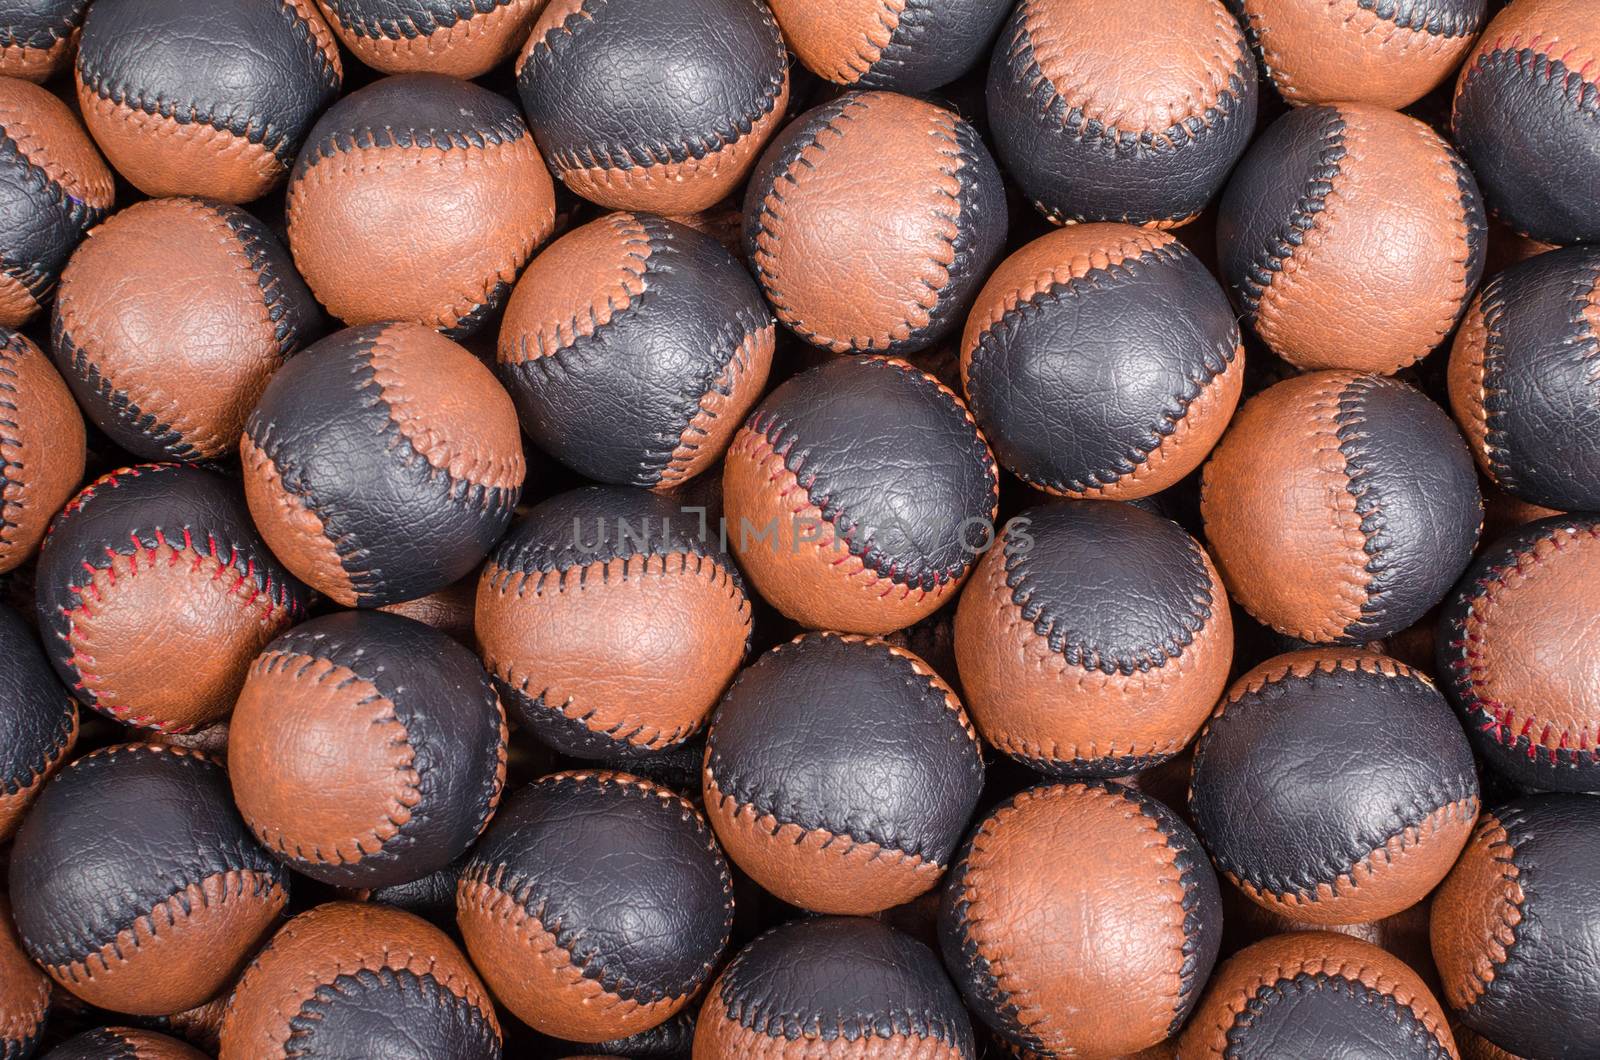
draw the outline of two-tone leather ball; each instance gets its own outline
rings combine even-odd
[[[867,1060],[879,1057],[937,1057],[941,1060],[974,1060],[977,1054],[970,1020],[955,989],[934,955],[923,943],[875,920],[849,917],[820,917],[789,922],[763,933],[735,956],[710,990],[695,1028],[694,1056],[706,1060],[741,1060],[748,1057],[806,1057],[821,1060]]]
[[[706,811],[728,856],[768,892],[794,905],[822,913],[870,914],[909,901],[938,885],[976,807],[983,782],[983,763],[977,736],[953,690],[916,655],[876,639],[815,632],[774,648],[741,674],[715,712],[707,737],[702,783]]]
[[[212,0],[202,11],[184,0],[120,0],[91,9],[84,23],[75,66],[77,95],[86,125],[115,169],[149,196],[198,195],[233,203],[255,200],[282,182],[315,115],[339,93],[343,71],[337,42],[310,0]]]
[[[412,881],[440,869],[462,855],[483,830],[499,803],[506,767],[506,722],[493,686],[470,650],[437,631],[407,619],[376,612],[341,612],[308,621],[274,640],[253,663],[229,725],[228,759],[235,802],[257,839],[287,865],[322,882],[349,887],[375,887]]]
[[[44,1055],[41,1060],[205,1060],[207,1054],[176,1038],[149,1030],[126,1027],[102,1027],[76,1035]]]
[[[1518,783],[1542,790],[1600,791],[1600,662],[1592,648],[1600,625],[1600,515],[1584,514],[1546,518],[1515,530],[1485,550],[1444,604],[1436,646],[1441,680],[1482,756],[1495,770]]]
[[[246,418],[274,371],[319,328],[322,314],[282,245],[265,225],[239,208],[214,200],[171,198],[139,202],[96,227],[74,253],[62,275],[53,310],[52,339],[54,359],[95,424],[122,448],[146,459],[213,459],[234,449]]]
[[[1295,922],[1325,925],[1362,923],[1388,917],[1417,903],[1443,879],[1466,842],[1479,812],[1479,789],[1470,747],[1447,702],[1426,676],[1386,656],[1351,649],[1321,648],[1289,653],[1262,663],[1234,683],[1195,744],[1188,808],[1217,869],[1256,903]]]
[[[957,607],[954,629],[955,656],[972,718],[988,743],[1031,767],[1055,776],[1107,776],[1129,774],[1167,761],[1191,740],[1226,685],[1233,649],[1233,629],[1227,595],[1206,550],[1175,523],[1127,504],[1058,501],[1027,510],[1010,522],[980,564]]]
[[[254,841],[233,804],[224,768],[211,758],[185,749],[126,743],[98,750],[73,761],[46,787],[17,834],[10,859],[9,884],[14,916],[26,950],[58,984],[92,1006],[139,1015],[166,1015],[205,1003],[231,982],[272,927],[288,897],[288,872]]]
[[[835,353],[868,352],[904,355],[929,347],[958,328],[979,288],[1002,249],[1007,229],[1007,211],[1000,174],[976,130],[948,107],[892,92],[851,92],[800,115],[779,134],[759,161],[745,194],[743,237],[746,255],[780,321],[800,338]]]
[[[1486,227],[1476,180],[1456,152],[1430,128],[1416,119],[1371,105],[1342,103],[1301,108],[1279,119],[1257,138],[1231,177],[1221,201],[1216,235],[1221,271],[1244,318],[1275,353],[1300,369],[1344,368],[1387,374],[1421,359],[1451,334],[1482,276]]]
[[[406,600],[446,587],[476,569],[509,524],[526,472],[515,408],[489,368],[463,348],[421,324],[403,323],[348,328],[309,346],[275,374],[247,421],[240,447],[249,510],[272,552],[305,582],[343,606],[373,607]]]
[[[733,434],[763,390],[772,361],[775,325],[762,295],[742,264],[712,237],[654,215],[620,212],[607,215],[559,238],[530,265],[513,291],[499,335],[496,371],[516,400],[524,430],[541,448],[588,478],[623,485],[665,489],[680,485],[720,459]]]
[[[517,88],[528,120],[555,175],[575,194],[606,207],[678,215],[704,210],[736,191],[786,113],[790,86],[787,55],[779,28],[764,0],[557,0],[545,6],[517,62]]]
[[[0,572],[12,571],[33,557],[45,535],[51,518],[76,491],[84,475],[86,458],[85,429],[82,417],[69,389],[43,352],[26,336],[0,325],[0,435]]]
[[[1106,1056],[1137,1052],[1170,1038],[1184,1022],[1210,972],[1220,945],[1222,909],[1216,878],[1193,832],[1165,805],[1120,784],[1078,783],[1032,788],[1000,804],[975,828],[943,891],[938,927],[944,959],[969,1007],[1008,1047],[1028,1054]]]
[[[289,243],[300,272],[327,310],[350,326],[398,320],[422,323],[457,338],[472,333],[503,303],[520,271],[554,227],[554,192],[549,173],[521,115],[509,100],[467,81],[436,74],[408,74],[383,79],[340,99],[312,128],[290,178],[286,211]]]
[[[1562,511],[1600,511],[1600,387],[1595,380],[1594,361],[1600,354],[1600,248],[1578,247],[1544,253],[1504,269],[1483,286],[1458,331],[1449,360],[1450,405],[1482,471],[1496,486],[1528,502]]]
[[[0,843],[10,839],[28,808],[71,751],[77,739],[79,722],[76,700],[64,689],[40,646],[36,634],[16,612],[0,604]]]
[[[480,578],[474,622],[479,650],[516,721],[562,753],[592,760],[651,753],[678,745],[699,731],[744,658],[751,630],[751,601],[735,565],[710,526],[703,535],[695,514],[659,494],[626,487],[589,487],[554,496],[529,510],[494,551]]]
[[[729,940],[733,915],[733,888],[728,866],[704,818],[685,798],[640,778],[612,772],[567,772],[545,776],[511,796],[470,857],[458,890],[458,924],[470,955],[501,1004],[539,1032],[576,1042],[597,1042],[628,1036],[661,1024],[686,1007],[712,975]]]
[[[29,321],[50,298],[64,264],[85,233],[102,219],[114,203],[112,174],[68,106],[46,90],[19,79],[0,77],[0,327],[15,328]]]
[[[1257,66],[1241,29],[1220,0],[1128,0],[1104,4],[1091,0],[1024,0],[1016,6],[995,47],[987,84],[988,114],[997,149],[1007,171],[1034,205],[1052,222],[1114,221],[1171,228],[1192,220],[1219,191],[1254,131],[1258,98]]]
[[[961,343],[962,384],[973,411],[1003,466],[1034,487],[1062,496],[1122,500],[1151,495],[1177,482],[1197,468],[1220,437],[1238,403],[1244,375],[1244,352],[1238,326],[1225,294],[1200,261],[1170,235],[1115,223],[1068,226],[1034,241],[1006,259],[985,284],[969,316]]]
[[[42,1035],[51,1008],[52,992],[51,980],[28,956],[17,934],[8,899],[0,893],[0,1055],[10,1060],[24,1060],[33,1054]]]
[[[229,1060],[287,1060],[294,1057],[448,1057],[463,1060],[496,1060],[501,1056],[502,1034],[492,1001],[479,976],[454,942],[442,931],[410,913],[376,905],[332,901],[301,914],[284,926],[249,964],[231,997],[222,1027],[220,1056]]]
[[[317,0],[332,30],[361,62],[386,74],[429,72],[476,79],[520,49],[542,4],[539,0]]]
[[[932,377],[897,359],[859,356],[835,359],[785,381],[757,407],[734,438],[723,466],[724,503],[729,542],[761,596],[790,618],[810,628],[881,634],[903,628],[930,614],[954,595],[993,536],[998,497],[998,474],[992,453],[962,400]]]
[[[1594,206],[1600,191],[1600,79],[1600,23],[1587,0],[1515,0],[1492,20],[1463,66],[1456,85],[1452,117],[1453,137],[1479,180],[1491,211],[1515,231],[1539,241],[1560,245],[1600,241],[1600,211]]]
[[[802,63],[817,76],[846,87],[919,93],[938,88],[961,77],[980,60],[1008,9],[1004,0],[896,0],[890,3],[859,2],[819,4],[803,0],[771,0],[770,5],[788,44]]]
[[[1253,617],[1287,636],[1314,643],[1360,643],[1389,636],[1412,625],[1441,600],[1470,561],[1483,516],[1472,456],[1445,412],[1414,388],[1387,377],[1326,370],[1277,383],[1243,405],[1202,473],[1200,505],[1209,544],[1231,596]]]
[[[1600,1054],[1600,1032],[1591,1016],[1600,1002],[1600,944],[1594,925],[1600,921],[1600,891],[1592,869],[1600,855],[1600,798],[1590,795],[1547,794],[1522,798],[1486,811],[1464,853],[1434,898],[1431,920],[1432,951],[1443,986],[1443,996],[1462,1022],[1511,1055],[1541,1060]]]
[[[186,733],[224,717],[232,708],[252,659],[269,641],[303,617],[308,598],[304,587],[274,558],[256,532],[236,483],[196,465],[136,465],[104,476],[81,491],[56,518],[41,553],[36,575],[36,604],[40,629],[50,661],[80,702],[123,723],[164,732]]]
[[[0,77],[18,78],[38,83],[43,83],[70,63],[90,0],[13,0],[0,15]]]

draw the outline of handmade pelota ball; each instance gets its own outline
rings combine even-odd
[[[671,489],[718,461],[738,426],[762,392],[772,360],[775,324],[760,292],[740,262],[711,237],[649,214],[611,213],[564,236],[536,258],[520,279],[508,305],[498,343],[497,372],[517,403],[524,430],[541,448],[586,477],[622,485]]]
[[[1470,745],[1445,700],[1426,676],[1386,656],[1352,649],[1320,648],[1281,655],[1254,668],[1234,684],[1195,743],[1189,802],[1192,819],[1218,870],[1255,902],[1294,921],[1322,925],[1350,924],[1383,919],[1417,903],[1442,880],[1467,840],[1478,814],[1479,794]]]
[[[1251,615],[1285,635],[1309,642],[1365,643],[1406,629],[1440,601],[1470,560],[1483,514],[1472,459],[1445,412],[1411,387],[1387,377],[1330,371],[1307,374],[1275,384],[1243,405],[1203,471],[1200,502],[1207,538],[1230,594]]]
[[[84,421],[66,385],[39,348],[25,336],[0,325],[0,572],[11,572],[32,557],[46,533],[50,519],[75,492],[84,475],[86,454]]]
[[[1388,1060],[1441,1060],[1458,1056],[1444,1011],[1420,977],[1400,959],[1372,944],[1340,934],[1312,931],[1278,935],[1249,946],[1220,965],[1180,1039],[1177,1053],[1185,1060],[1222,1060],[1226,1057],[1314,1056],[1325,1057],[1382,1057]]]
[[[419,324],[386,324],[347,329],[311,345],[275,374],[248,420],[240,446],[249,511],[274,554],[307,583],[343,606],[377,607],[442,589],[475,569],[510,522],[526,471],[514,406],[489,369],[463,348]]]
[[[1592,648],[1600,622],[1600,515],[1556,516],[1528,524],[1496,542],[1479,557],[1446,602],[1441,614],[1437,650],[1441,680],[1480,752],[1494,769],[1521,784],[1544,790],[1600,791],[1600,662]]]
[[[265,225],[240,209],[214,200],[171,198],[136,203],[93,230],[64,269],[53,310],[53,355],[79,400],[99,428],[122,448],[147,459],[211,459],[234,449],[245,420],[273,372],[320,327],[320,311],[281,244]]]
[[[475,79],[506,59],[521,46],[541,5],[540,0],[317,0],[331,28],[361,62],[387,74],[429,72]]]
[[[493,687],[470,651],[442,633],[407,619],[374,612],[341,612],[308,621],[274,640],[253,663],[231,720],[227,754],[235,802],[258,840],[297,871],[332,885],[371,887],[408,882],[438,870],[463,854],[487,824],[499,802],[506,769],[506,721]]]
[[[724,468],[724,503],[730,543],[762,597],[793,620],[812,628],[879,634],[902,628],[933,612],[960,588],[992,532],[999,494],[995,459],[960,398],[928,375],[897,359],[860,356],[837,359],[787,380],[756,408],[730,444]]]
[[[1595,121],[1600,91],[1600,23],[1586,0],[1515,0],[1493,19],[1466,60],[1457,81],[1452,114],[1453,137],[1481,183],[1489,207],[1504,222],[1519,233],[1547,243],[1563,244],[1600,241],[1600,213],[1593,204],[1600,191],[1600,122]]]
[[[255,957],[235,988],[223,1023],[221,1057],[231,1060],[286,1060],[291,1057],[449,1057],[464,1060],[493,1060],[501,1056],[502,1036],[492,1000],[472,966],[446,934],[416,916],[381,906],[333,901],[292,918]]]
[[[1524,500],[1561,511],[1600,510],[1600,384],[1594,376],[1594,360],[1600,356],[1600,248],[1576,247],[1542,254],[1509,267],[1492,278],[1475,299],[1457,335],[1450,355],[1449,376],[1451,406],[1483,473],[1499,487]]]
[[[1600,1031],[1591,1017],[1600,998],[1600,964],[1594,926],[1600,916],[1600,893],[1592,868],[1600,854],[1600,797],[1553,794],[1525,797],[1486,811],[1463,855],[1434,898],[1431,922],[1432,950],[1443,986],[1443,996],[1462,1022],[1517,1058],[1583,1057],[1600,1052]]]
[[[46,651],[59,674],[81,702],[121,722],[163,732],[189,732],[225,716],[231,710],[252,659],[266,643],[304,616],[307,592],[271,555],[256,533],[235,482],[194,465],[165,464],[127,467],[98,479],[78,494],[55,520],[40,557],[36,577],[36,607]]]
[[[817,4],[802,0],[772,0],[770,5],[789,46],[804,65],[815,74],[837,84],[863,89],[887,89],[911,93],[926,92],[958,79],[981,58],[1007,10],[1004,0],[895,0],[889,3],[860,2]]]
[[[125,1027],[103,1027],[76,1035],[44,1055],[42,1060],[204,1060],[206,1054],[171,1036],[147,1030]]]
[[[26,953],[17,934],[9,902],[4,895],[0,895],[0,1055],[12,1060],[21,1060],[32,1055],[42,1034],[51,1006],[51,981]]]
[[[17,78],[41,84],[69,64],[90,0],[13,0],[0,15],[0,76]]]
[[[210,758],[184,749],[126,743],[92,752],[69,764],[45,789],[17,833],[10,861],[10,895],[19,932],[29,954],[57,983],[87,1003],[117,1012],[155,1016],[181,1011],[207,1001],[233,980],[275,921],[288,896],[288,874],[251,837],[232,802],[224,769]]]
[[[213,0],[200,20],[186,0],[120,0],[93,8],[84,22],[75,66],[77,95],[87,127],[115,169],[149,196],[200,195],[234,203],[256,199],[281,183],[313,118],[341,89],[342,69],[337,43],[310,0]]]
[[[750,180],[744,203],[744,244],[747,257],[781,323],[806,341],[837,353],[870,352],[903,355],[926,348],[957,328],[1002,247],[1008,223],[1001,177],[976,131],[953,111],[929,102],[889,92],[853,92],[807,112],[788,125],[767,149]]]
[[[1117,500],[1149,496],[1177,482],[1197,468],[1222,434],[1237,404],[1243,381],[1244,353],[1238,326],[1226,297],[1199,259],[1169,235],[1115,224],[1074,225],[1035,240],[1005,260],[985,284],[969,316],[961,343],[961,385],[1001,464],[1034,487],[1059,495]]]
[[[458,923],[471,957],[502,1004],[537,1031],[572,1041],[597,1042],[630,1035],[662,1023],[686,1006],[710,977],[728,941],[733,912],[733,889],[728,867],[702,815],[684,798],[639,778],[619,773],[568,772],[548,775],[513,795],[474,849],[458,890]]]
[[[558,751],[585,759],[600,759],[661,751],[697,733],[744,658],[751,629],[751,602],[739,573],[711,527],[703,536],[695,514],[656,494],[624,487],[590,487],[554,496],[531,509],[496,548],[479,581],[475,625],[479,650],[516,720]]]
[[[847,1060],[894,1056],[971,1060],[978,1056],[969,1019],[958,994],[932,952],[920,942],[877,921],[851,917],[823,917],[792,921],[765,932],[737,954],[711,987],[697,1024],[693,1055],[704,1060],[738,1060],[747,1056]]]
[[[1233,629],[1226,592],[1205,549],[1173,522],[1126,505],[1103,502],[1055,502],[1022,512],[985,556],[957,608],[954,633],[956,660],[974,722],[991,745],[1043,773],[1070,776],[1109,776],[1134,773],[1169,759],[1189,742],[1225,687],[1232,655]]]
[[[976,735],[955,693],[918,656],[875,639],[815,632],[773,649],[740,675],[717,710],[708,733],[702,785],[707,813],[728,856],[767,891],[787,902],[816,912],[867,914],[909,901],[935,887],[947,868],[976,805],[983,782],[983,762]]]
[[[45,655],[33,630],[10,608],[0,604],[0,843],[10,838],[34,799],[71,751],[77,739],[79,722],[76,701],[62,686]]]
[[[431,73],[386,78],[340,99],[314,125],[291,175],[286,208],[289,241],[296,265],[323,306],[351,326],[390,321],[415,321],[459,338],[474,331],[504,302],[519,272],[555,225],[553,184],[523,119],[511,101],[469,82]]]
[[[517,61],[518,94],[539,144],[557,177],[574,193],[608,208],[674,214],[693,213],[711,206],[740,187],[759,153],[785,116],[789,93],[787,55],[778,25],[762,0],[557,0],[546,5]]]
[[[1240,27],[1219,0],[1129,0],[1108,4],[1090,0],[1026,0],[1018,4],[1000,35],[989,69],[987,100],[989,120],[1000,158],[1025,195],[1053,222],[1113,221],[1169,227],[1189,222],[1217,194],[1254,131],[1258,97],[1256,64]]]
[[[1421,121],[1371,105],[1343,103],[1300,108],[1279,119],[1257,138],[1233,174],[1221,201],[1216,238],[1221,272],[1246,320],[1274,352],[1300,369],[1342,368],[1387,373],[1415,362],[1439,345],[1453,330],[1482,276],[1486,228],[1477,183],[1456,152]]]
[[[33,317],[53,293],[61,269],[84,234],[104,217],[114,202],[113,176],[69,108],[50,92],[21,80],[0,76],[0,327],[17,328]]]

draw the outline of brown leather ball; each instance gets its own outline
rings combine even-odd
[[[44,537],[51,518],[66,503],[83,479],[86,458],[84,421],[65,383],[36,345],[23,335],[0,326],[0,573],[12,571],[32,557]]]
[[[316,0],[333,31],[361,62],[386,74],[429,72],[474,79],[501,63],[522,45],[544,0],[475,0],[443,4],[428,0]]]
[[[111,1058],[133,1060],[205,1060],[206,1054],[175,1038],[148,1030],[126,1027],[103,1027],[76,1035],[43,1056],[41,1060],[107,1060]]]
[[[70,64],[90,0],[25,0],[20,4],[13,4],[7,7],[0,23],[0,76],[43,83]]]
[[[51,980],[26,953],[18,936],[8,899],[0,893],[0,1057],[28,1057],[36,1047],[51,1007]]]

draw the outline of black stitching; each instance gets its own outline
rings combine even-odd
[[[1228,1053],[1246,1046],[1245,1037],[1256,1021],[1261,1018],[1276,1004],[1288,1000],[1291,994],[1299,995],[1319,991],[1340,991],[1382,1011],[1374,1019],[1399,1025],[1415,1043],[1419,1052],[1406,1055],[1426,1058],[1430,1060],[1446,1060],[1453,1055],[1438,1038],[1423,1025],[1409,1005],[1401,1005],[1392,993],[1377,990],[1343,976],[1301,971],[1289,979],[1280,978],[1260,986],[1236,1016],[1227,1033]]]
[[[380,17],[352,13],[347,2],[339,0],[325,0],[325,7],[333,13],[340,25],[357,36],[370,39],[408,40],[429,36],[438,31],[452,27],[463,21],[471,22],[500,8],[509,6],[516,0],[454,0],[448,10],[440,11],[415,5],[408,14]]]
[[[1349,152],[1344,143],[1345,121],[1336,107],[1321,107],[1322,115],[1321,148],[1307,175],[1304,190],[1286,220],[1275,229],[1267,246],[1258,250],[1248,266],[1237,291],[1243,306],[1250,318],[1255,318],[1266,289],[1271,286],[1283,263],[1304,243],[1306,235],[1314,226],[1318,215],[1325,209],[1326,200],[1332,189],[1332,182],[1341,170],[1340,164]]]

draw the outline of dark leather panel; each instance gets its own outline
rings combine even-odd
[[[641,556],[658,557],[683,553],[713,558],[739,582],[739,574],[721,541],[713,519],[702,529],[699,513],[685,508],[682,500],[641,489],[617,486],[587,486],[554,496],[534,506],[518,520],[492,553],[491,562],[500,569],[522,573],[546,573]]]
[[[37,301],[44,302],[53,290],[62,268],[84,234],[104,218],[106,211],[77,200],[39,166],[30,162],[0,122],[0,269],[26,287]]]
[[[1394,996],[1373,989],[1360,982],[1342,977],[1304,972],[1260,987],[1239,1012],[1226,1034],[1228,1060],[1282,1060],[1287,1057],[1315,1057],[1319,1060],[1448,1060],[1456,1054],[1445,1039],[1430,1032],[1407,1005],[1398,1003]]]
[[[324,6],[340,23],[360,36],[369,38],[410,39],[426,36],[464,21],[469,22],[510,4],[513,0],[324,0]]]
[[[930,91],[960,78],[985,55],[1008,8],[1007,0],[907,0],[899,14],[896,28],[870,69],[854,82],[854,87],[916,93]]]
[[[70,36],[73,30],[81,26],[90,0],[0,0],[0,47],[48,49]]]
[[[40,773],[61,754],[74,730],[76,715],[73,699],[56,676],[33,629],[11,608],[0,604],[0,796],[12,795],[36,783]]]
[[[371,889],[368,894],[368,901],[396,907],[422,917],[449,931],[455,922],[457,885],[467,860],[464,856],[446,866],[416,880]]]
[[[574,1050],[583,1049],[597,1056],[614,1056],[634,1060],[690,1060],[695,1032],[697,1009],[692,1007],[683,1011],[656,1027],[625,1038],[590,1045],[574,1046]]]
[[[147,1060],[158,1055],[151,1049],[161,1048],[158,1060],[182,1060],[186,1057],[199,1057],[204,1056],[176,1039],[146,1031],[137,1031],[116,1027],[102,1027],[75,1035],[43,1056],[41,1060]],[[12,1054],[5,1053],[6,1060],[13,1060]],[[17,1060],[29,1054],[17,1054]]]
[[[1356,6],[1399,28],[1425,33],[1433,36],[1458,37],[1474,33],[1482,26],[1487,0],[1355,0]]]
[[[500,1038],[475,1004],[440,984],[432,975],[419,976],[410,971],[385,968],[340,975],[318,986],[288,1020],[290,1029],[285,1045],[286,1055],[318,1060],[355,1060],[369,1057],[387,1060],[500,1060]]]

